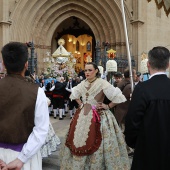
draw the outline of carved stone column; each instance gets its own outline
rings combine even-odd
[[[9,19],[9,0],[1,0],[0,3],[0,49],[7,43],[10,41],[10,34],[9,30],[11,23],[11,21]],[[0,59],[1,61],[1,56]]]
[[[95,53],[95,62],[98,66],[100,61],[101,55],[101,51],[100,42],[98,41],[96,42]]]
[[[143,8],[144,6],[142,1],[133,1],[133,20],[131,21],[132,27],[132,35],[133,33],[132,42],[132,57],[133,55],[136,62],[137,60],[136,65],[137,68],[140,72],[140,65],[141,61],[140,57],[142,53],[145,48],[145,44],[147,44],[143,42],[144,38],[143,39],[144,35],[144,30],[143,26],[144,22],[144,16],[143,18],[144,13],[143,12]]]

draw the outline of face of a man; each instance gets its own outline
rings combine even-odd
[[[140,76],[137,76],[135,82],[139,82],[140,80]]]
[[[119,83],[122,79],[121,77],[115,77],[115,82]]]

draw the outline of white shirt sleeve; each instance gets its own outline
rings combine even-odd
[[[55,85],[54,84],[50,90],[51,91],[53,91],[55,89]]]
[[[68,92],[72,92],[72,87],[71,89],[65,88]]]
[[[34,123],[35,125],[32,132],[29,136],[28,140],[27,141],[24,145],[21,152],[19,153],[18,158],[19,159],[24,163],[28,161],[33,155],[37,153],[37,152],[41,147],[44,143],[48,132],[49,125],[49,121],[48,106],[46,97],[44,92],[43,89],[39,88],[35,107],[35,114]]]

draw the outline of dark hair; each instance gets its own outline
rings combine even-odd
[[[19,73],[23,71],[25,64],[28,60],[28,46],[27,48],[26,44],[18,42],[11,42],[7,44],[2,48],[2,51],[1,51],[4,64],[7,70],[7,72],[8,74],[13,73]]]
[[[140,77],[141,75],[141,73],[137,71],[136,73],[137,77]]]
[[[123,77],[121,72],[116,72],[114,75],[114,77],[121,78]]]
[[[94,69],[96,70],[97,68],[98,72],[96,73],[96,77],[100,77],[100,72],[98,66],[93,62],[87,62],[86,65],[93,65]]]
[[[148,61],[151,67],[151,68],[161,70],[166,70],[169,63],[170,53],[168,49],[164,47],[158,46],[159,47],[154,47],[153,49],[149,51],[148,56]]]
[[[126,78],[130,78],[129,68],[128,70],[128,68],[124,70],[124,77]],[[135,74],[135,70],[133,68],[132,70],[132,74],[134,75]]]
[[[31,74],[29,70],[26,70],[25,72],[25,76],[30,76]]]
[[[51,83],[49,81],[46,85],[46,89],[49,93],[49,91],[51,87]]]

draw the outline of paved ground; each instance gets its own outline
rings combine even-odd
[[[61,142],[61,143],[57,151],[52,153],[53,154],[48,157],[49,158],[44,158],[43,161],[43,170],[58,170],[60,169],[59,156],[59,150],[63,142],[63,139],[65,135],[70,123],[70,119],[68,113],[67,116],[63,119],[65,120],[61,120],[55,119],[52,117],[50,117],[50,120],[55,131],[58,137],[60,138]]]
[[[54,129],[56,133],[60,139],[61,141],[61,143],[59,147],[56,152],[53,152],[48,158],[44,158],[43,161],[43,170],[60,170],[60,169],[59,152],[60,148],[63,143],[63,140],[68,128],[70,123],[70,119],[68,113],[67,116],[63,119],[65,120],[61,120],[55,119],[52,117],[50,117],[50,120]],[[131,161],[132,161],[131,157],[130,160]]]

